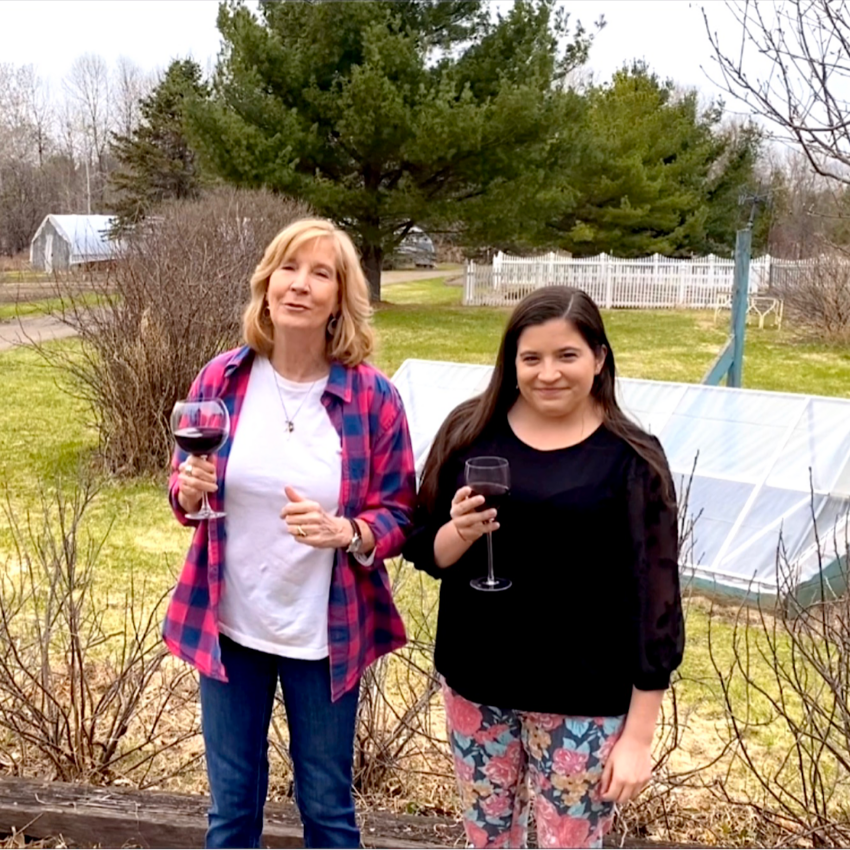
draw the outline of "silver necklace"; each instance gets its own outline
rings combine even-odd
[[[275,387],[284,413],[286,430],[290,435],[295,429],[294,421],[313,389],[318,380],[313,381],[301,401],[295,413],[290,417],[287,411],[277,374],[270,362],[269,363]]]

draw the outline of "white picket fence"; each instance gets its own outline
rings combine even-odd
[[[735,261],[714,256],[684,260],[657,255],[638,259],[622,259],[603,254],[589,258],[578,258],[553,253],[535,257],[515,257],[498,252],[490,265],[467,263],[464,296],[465,305],[510,306],[536,288],[548,285],[572,286],[584,290],[603,308],[714,308],[720,294],[731,294]],[[770,280],[772,257],[765,256],[751,261],[749,287],[751,295],[765,290]]]

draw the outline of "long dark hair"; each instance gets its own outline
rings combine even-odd
[[[506,416],[518,397],[516,360],[519,338],[525,329],[557,319],[567,320],[574,326],[597,357],[605,354],[603,366],[592,385],[591,394],[602,411],[604,426],[627,442],[661,478],[668,499],[672,498],[673,490],[665,457],[657,442],[623,413],[616,399],[615,390],[615,359],[598,306],[585,292],[572,287],[550,286],[535,290],[519,303],[510,317],[502,339],[490,383],[482,394],[461,404],[449,415],[436,436],[424,468],[420,488],[420,503],[427,509],[432,509],[436,500],[440,470],[453,454],[468,447],[480,436],[488,425],[499,417]]]

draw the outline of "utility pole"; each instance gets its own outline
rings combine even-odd
[[[89,155],[88,152],[85,161],[86,181],[87,203],[87,214],[91,216],[91,191],[90,174]]]

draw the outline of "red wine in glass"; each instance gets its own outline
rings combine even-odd
[[[509,492],[509,487],[503,484],[488,482],[477,482],[473,485],[469,485],[473,490],[474,495],[480,495],[485,497],[485,503],[477,510],[482,511],[492,509],[496,509],[498,512]]]
[[[179,447],[188,454],[203,456],[216,452],[223,445],[227,438],[227,432],[222,428],[206,426],[187,426],[174,432],[175,440]]]
[[[229,435],[230,424],[227,407],[220,398],[194,401],[186,400],[176,402],[171,415],[171,429],[178,447],[188,454],[200,457],[206,460],[209,455],[219,450],[225,443]],[[187,518],[198,520],[219,518],[225,516],[224,512],[211,510],[206,492],[203,492],[201,508],[193,513],[187,514]]]
[[[498,457],[478,457],[467,460],[465,466],[465,481],[475,495],[485,496],[485,504],[478,510],[484,510],[494,508],[498,510],[502,505],[509,491],[510,485],[510,473],[508,460]],[[471,580],[470,585],[477,590],[488,591],[498,591],[508,589],[512,583],[509,579],[494,576],[492,532],[486,534],[488,557],[488,576]]]

